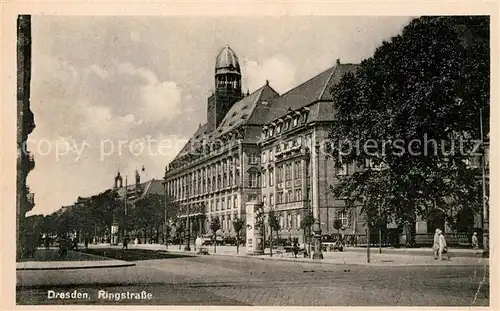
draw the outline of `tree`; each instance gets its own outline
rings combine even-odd
[[[153,194],[148,194],[135,202],[135,206],[128,212],[132,226],[139,230],[143,230],[146,240],[149,232],[149,238],[153,238],[152,234],[154,229],[158,233],[160,228],[164,225],[165,199],[165,195]],[[156,236],[157,240],[158,236]]]
[[[274,210],[270,210],[268,214],[268,224],[270,228],[270,241],[271,239],[270,247],[270,254],[272,258],[272,239],[273,229],[276,233],[277,237],[277,242],[279,245],[279,230],[281,230],[281,225],[280,227],[279,219],[275,211]]]
[[[244,222],[241,218],[236,218],[233,222],[233,227],[236,233],[237,245],[237,254],[239,254],[240,236],[241,230],[242,230],[245,223]]]
[[[310,248],[311,228],[314,224],[315,220],[313,216],[312,212],[310,212],[302,218],[300,224],[300,228],[303,229],[304,233],[304,242],[306,242],[306,236],[307,238],[307,242],[309,247],[308,250],[309,254],[310,252]]]
[[[489,124],[489,18],[482,16],[424,17],[415,19],[403,29],[401,34],[382,44],[369,59],[363,61],[355,74],[345,74],[332,90],[336,114],[336,120],[330,132],[331,141],[327,149],[334,159],[337,167],[346,164],[353,164],[359,169],[331,188],[336,197],[350,197],[353,201],[364,202],[362,212],[366,213],[371,223],[380,218],[395,221],[413,231],[417,216],[423,217],[435,210],[456,215],[455,209],[466,206],[456,202],[466,202],[471,213],[479,210],[481,199],[478,169],[467,165],[480,137],[479,116],[481,108],[484,113],[485,124]],[[460,143],[461,151],[454,147]],[[383,198],[383,209],[379,204]]]
[[[214,245],[214,253],[216,253],[217,236],[216,233],[220,228],[220,221],[218,217],[213,217],[211,221],[210,226],[212,232]]]
[[[89,204],[92,210],[91,212],[94,216],[97,222],[101,224],[108,229],[111,237],[111,229],[114,218],[115,213],[120,204],[117,193],[112,190],[107,190],[103,192],[90,198]]]

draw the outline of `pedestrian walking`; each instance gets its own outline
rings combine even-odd
[[[479,243],[477,235],[477,232],[474,232],[472,238],[472,245],[473,249],[478,249],[479,247]]]
[[[438,259],[439,251],[439,238],[441,230],[436,228],[433,243],[433,256],[436,261]]]
[[[202,244],[202,240],[200,236],[197,236],[197,237],[195,241],[195,251],[196,251],[197,247],[200,254],[201,252]]]
[[[439,238],[439,260],[443,260],[443,254],[446,254],[447,260],[450,260],[450,256],[449,255],[445,237],[442,231],[440,229]]]
[[[68,249],[68,242],[66,238],[65,237],[61,237],[59,241],[59,252],[60,258],[65,258],[67,257]]]
[[[136,248],[138,245],[138,243],[139,241],[137,237],[134,239],[134,244]]]
[[[296,239],[293,244],[293,249],[294,257],[297,258],[297,256],[299,248],[298,242]]]
[[[87,236],[85,236],[84,241],[85,248],[88,249],[89,239],[89,237]]]
[[[48,249],[49,251],[50,243],[50,239],[48,235],[47,235],[44,240],[44,245],[47,251]]]
[[[127,249],[128,251],[128,244],[129,240],[128,236],[125,236],[122,243],[123,244],[122,249]]]

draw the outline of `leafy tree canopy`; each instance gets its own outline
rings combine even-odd
[[[477,209],[482,196],[478,179],[479,169],[468,166],[465,161],[470,159],[480,137],[480,111],[482,110],[484,133],[489,133],[489,123],[490,77],[489,18],[483,16],[422,17],[415,19],[403,29],[401,34],[382,44],[371,57],[363,61],[355,74],[346,74],[332,90],[336,112],[336,121],[331,130],[328,152],[333,155],[337,166],[347,163],[377,168],[358,171],[348,176],[332,189],[337,197],[346,197],[366,203],[364,208],[368,215],[379,215],[401,222],[414,220],[416,215],[424,216],[436,209],[448,212],[454,209]]]

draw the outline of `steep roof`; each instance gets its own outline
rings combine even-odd
[[[176,156],[173,161],[174,161],[188,154],[190,150],[191,151],[194,150],[194,144],[196,141],[206,137],[206,133],[207,125],[206,123],[204,124],[199,126],[197,130],[191,137],[181,150]]]
[[[210,134],[205,133],[207,127],[206,123],[200,126],[181,150],[176,156],[172,162],[177,160],[188,154],[192,151],[196,150],[195,144],[205,139],[210,140],[223,135],[245,124],[257,125],[256,124],[264,125],[265,116],[272,108],[272,103],[279,95],[267,82],[265,85],[253,92],[234,104],[229,110],[220,124],[214,132]]]
[[[217,137],[229,132],[234,129],[244,124],[261,124],[262,120],[262,111],[267,109],[264,107],[269,107],[272,101],[280,95],[275,90],[266,83],[266,84],[241,100],[236,103],[232,106],[215,132]]]
[[[160,180],[152,179],[150,180],[139,184],[140,189],[142,190],[141,193],[140,197],[143,197],[149,194],[156,194],[163,195],[164,193],[164,188],[162,182],[164,181]],[[135,193],[132,195],[129,194],[129,198],[132,196],[134,199],[135,197],[136,184],[134,183],[129,185],[128,185],[121,188],[118,188],[118,193],[120,196],[124,196],[126,190],[128,191],[132,191]]]
[[[348,72],[354,72],[360,66],[356,64],[343,64],[337,63],[336,65],[322,72],[287,92],[274,101],[273,108],[267,115],[264,123],[268,123],[286,114],[289,109],[296,110],[308,105],[317,101],[332,101],[332,96],[330,90],[333,86],[339,82],[342,75]]]

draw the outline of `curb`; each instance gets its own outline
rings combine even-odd
[[[331,262],[319,259],[304,259],[300,258],[272,257],[259,257],[252,255],[239,255],[214,253],[210,253],[208,256],[226,257],[241,258],[248,258],[256,260],[288,261],[290,262],[303,263],[319,264],[332,265],[343,266],[341,265],[360,266],[377,266],[381,267],[394,266],[417,267],[425,267],[432,265],[428,263],[399,263],[392,261],[385,262],[357,263],[352,263],[346,262],[342,263],[338,262]],[[441,264],[431,266],[451,266],[455,267],[466,266],[483,266],[484,264],[478,263],[473,265],[463,264],[456,264],[444,262]],[[180,251],[176,251],[158,250],[160,252],[183,253],[189,253],[189,252]],[[194,253],[190,253],[194,256],[198,257],[202,257],[207,256]],[[489,266],[489,262],[484,263]]]
[[[409,250],[401,249],[396,250],[390,249],[382,249],[382,253],[388,255],[394,255],[417,256],[429,256],[432,252],[432,250],[422,249],[415,250],[407,249]],[[460,249],[450,249],[450,253],[453,257],[468,258],[478,258],[482,257],[482,252],[465,252]],[[344,250],[345,252],[362,253],[366,253],[366,248],[345,248]],[[378,247],[372,247],[373,250],[378,252]]]
[[[78,266],[69,266],[41,267],[16,267],[16,271],[23,271],[44,270],[73,270],[90,269],[111,268],[117,268],[135,266],[135,263],[129,262],[125,262],[123,263],[110,264],[102,265]]]

